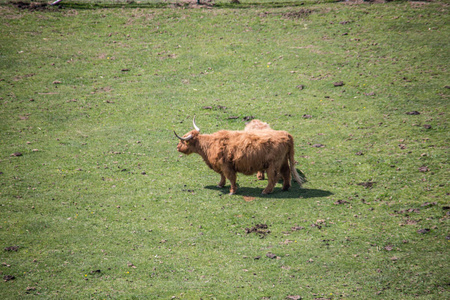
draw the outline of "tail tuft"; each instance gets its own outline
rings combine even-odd
[[[291,135],[291,147],[289,153],[289,160],[290,168],[292,175],[294,179],[299,185],[301,187],[303,183],[307,182],[306,181],[304,177],[300,176],[295,168],[295,164],[294,155],[295,154],[294,147],[293,137]]]
[[[305,178],[301,177],[296,170],[292,165],[291,163],[291,172],[295,181],[299,184],[300,188],[302,185],[302,184],[306,182]]]

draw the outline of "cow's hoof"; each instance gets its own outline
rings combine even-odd
[[[218,188],[223,188],[225,186],[223,185],[217,185]]]
[[[229,195],[235,195],[237,191],[237,189],[230,189],[230,191]]]
[[[264,190],[262,191],[262,195],[266,195],[271,193],[272,192],[268,192]]]

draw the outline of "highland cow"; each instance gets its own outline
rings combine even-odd
[[[187,155],[194,153],[199,154],[207,165],[221,176],[218,187],[223,188],[227,178],[231,183],[230,195],[237,193],[236,179],[237,173],[241,173],[245,175],[250,175],[260,172],[267,172],[268,184],[261,194],[268,194],[272,192],[279,178],[282,177],[283,181],[283,190],[288,190],[291,185],[291,173],[297,183],[301,186],[303,180],[297,172],[294,166],[294,141],[292,136],[288,133],[284,131],[263,130],[235,131],[221,130],[212,134],[200,134],[200,130],[195,123],[195,116],[193,122],[194,129],[181,137],[174,133],[179,140],[177,147],[178,151]]]

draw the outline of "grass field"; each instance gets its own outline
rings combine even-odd
[[[232,5],[226,1],[207,6],[147,2],[116,5],[65,1],[57,8],[12,4],[2,0],[0,7],[0,206],[0,299],[21,299],[36,296],[59,299],[450,299],[449,154],[448,116],[449,112],[450,19],[448,2],[329,3],[325,1],[240,3]],[[198,155],[182,156],[176,150],[177,139],[172,131],[183,134],[191,130],[193,115],[202,132],[211,133],[220,129],[241,130],[252,116],[269,123],[273,129],[289,131],[295,138],[297,167],[309,181],[300,189],[294,182],[289,192],[283,192],[279,183],[271,195],[260,195],[267,182],[256,180],[256,176],[238,175],[239,194],[228,196],[229,182],[223,190],[216,187],[220,176],[208,168]]]

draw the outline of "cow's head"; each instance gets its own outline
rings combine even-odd
[[[193,125],[195,129],[186,134],[182,137],[181,137],[174,131],[175,136],[180,140],[177,146],[177,151],[188,155],[189,154],[196,152],[197,143],[198,137],[200,130],[195,123],[195,117],[194,115],[193,121]]]

